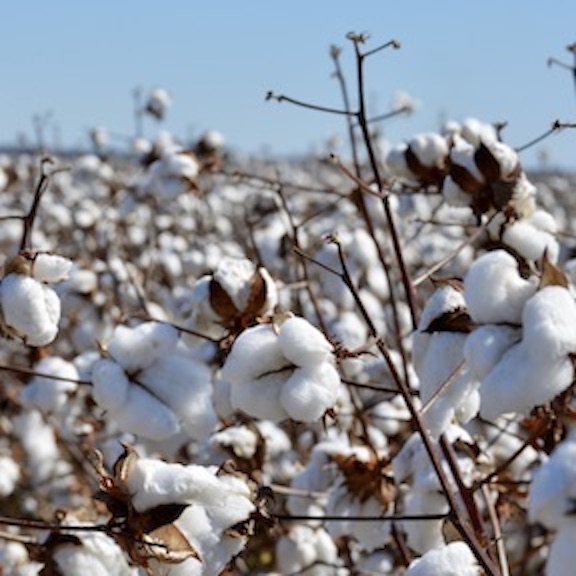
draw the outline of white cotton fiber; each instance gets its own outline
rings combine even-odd
[[[61,256],[45,253],[40,253],[35,256],[32,265],[32,276],[40,282],[55,283],[67,279],[73,264],[71,260]]]
[[[546,231],[539,229],[529,220],[517,220],[506,227],[502,236],[502,240],[504,243],[526,259],[535,262],[539,262],[545,254],[551,263],[557,261],[559,253],[559,244],[553,235]]]
[[[481,570],[472,552],[466,543],[461,541],[457,541],[430,551],[420,558],[413,561],[406,572],[406,576],[480,576]]]
[[[122,325],[116,327],[112,338],[108,345],[108,350],[113,359],[117,362],[129,373],[151,365],[155,360],[174,348],[178,339],[178,331],[171,325],[159,322],[147,322],[133,328]]]
[[[333,349],[332,345],[328,341],[322,333],[303,318],[297,317],[292,317],[283,322],[280,328],[278,336],[278,342],[282,350],[282,354],[295,365],[305,367],[313,367],[329,358]]]
[[[320,419],[327,409],[335,405],[338,399],[340,386],[340,378],[338,372],[330,363],[320,363],[316,367],[297,369],[283,386],[280,401],[289,416],[295,420],[303,422],[312,422]]]
[[[518,343],[522,335],[520,329],[505,325],[497,325],[487,324],[479,327],[469,334],[464,345],[464,354],[467,365],[478,380],[482,380],[491,372],[502,357],[514,344]]]
[[[5,324],[12,329],[31,346],[46,346],[54,340],[58,332],[58,324],[60,317],[60,301],[54,290],[30,277],[14,273],[11,273],[0,282],[0,302]]]
[[[526,302],[522,316],[523,335],[521,341],[509,349],[481,383],[481,413],[485,418],[490,419],[507,412],[527,413],[534,407],[549,401],[562,392],[572,383],[574,370],[569,354],[576,351],[576,305],[572,296],[567,289],[557,286],[548,286],[538,292]],[[482,348],[478,346],[480,353],[476,358],[481,358]],[[502,348],[496,347],[496,356]],[[474,350],[470,345],[469,353]]]
[[[508,253],[502,250],[497,250],[480,256],[471,266],[464,280],[464,294],[471,317],[476,323],[505,323],[520,324],[522,312],[525,303],[535,292],[537,288],[534,283],[524,279],[520,276],[516,260]]]
[[[160,441],[168,438],[180,432],[180,423],[175,414],[164,404],[143,388],[131,384],[128,393],[127,402],[116,412],[110,410],[116,423],[121,430],[142,436],[149,439]]]
[[[76,390],[77,383],[39,376],[34,376],[22,390],[20,394],[20,400],[26,406],[36,408],[45,413],[63,410],[69,399],[69,394]],[[77,369],[73,364],[57,356],[47,357],[35,364],[34,371],[39,373],[62,378],[77,380],[79,376]]]
[[[573,522],[573,518],[568,518],[567,514],[574,509],[574,503],[576,499],[576,439],[573,431],[570,436],[555,448],[549,459],[538,468],[534,474],[530,487],[528,506],[530,522],[539,522],[551,530],[557,530],[568,522]]]
[[[105,410],[119,411],[127,401],[130,384],[126,374],[119,364],[109,359],[100,359],[92,366],[92,373],[93,393],[94,399],[99,406]]]
[[[433,133],[419,134],[410,140],[410,148],[422,165],[429,167],[442,167],[449,153],[448,144],[445,138],[439,134]]]
[[[290,367],[290,363],[283,355],[275,333],[271,325],[258,325],[242,332],[236,340],[222,370],[222,378],[234,382],[240,382],[246,380],[251,380],[265,373],[277,371],[285,367]]]

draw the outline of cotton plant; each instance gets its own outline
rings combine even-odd
[[[139,457],[132,448],[128,447],[115,464],[112,475],[102,474],[102,497],[120,528],[114,532],[116,539],[136,564],[147,569],[149,574],[167,576],[208,576],[221,573],[227,565],[246,545],[252,514],[256,511],[251,490],[242,477],[220,471],[216,468],[191,464],[187,465],[167,463],[156,459]]]
[[[479,325],[466,340],[464,353],[466,362],[475,378],[480,382],[481,415],[488,420],[509,412],[527,414],[532,408],[550,401],[572,384],[574,370],[571,356],[576,350],[576,304],[561,272],[548,266],[542,274],[543,281],[539,286],[535,277],[526,279],[521,277],[515,259],[506,252],[499,250],[481,256],[473,265],[464,280],[464,295],[471,318]]]
[[[106,343],[103,356],[92,365],[91,373],[93,398],[106,415],[120,430],[137,435],[149,440],[160,441],[179,436],[200,441],[207,438],[216,425],[216,416],[212,407],[211,371],[191,357],[187,349],[179,345],[179,335],[177,330],[169,324],[158,322],[145,322],[133,328],[122,325],[116,327],[111,339]]]
[[[338,402],[341,386],[340,377],[334,362],[333,347],[321,332],[302,317],[290,316],[270,324],[261,324],[244,330],[235,341],[222,369],[221,378],[229,387],[231,407],[253,417],[278,422],[289,419],[301,422],[316,422]]]
[[[4,266],[4,275],[0,283],[0,304],[2,332],[6,335],[20,340],[29,347],[43,347],[53,342],[58,334],[61,309],[60,298],[50,285],[66,280],[73,265],[72,261],[61,256],[47,253],[34,253],[24,252],[7,260]]]

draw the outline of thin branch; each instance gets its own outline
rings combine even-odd
[[[399,521],[424,521],[441,520],[449,518],[451,514],[441,513],[435,514],[407,515],[363,516],[315,515],[285,515],[281,514],[273,515],[274,518],[280,521],[346,521],[344,522],[353,521],[363,522],[386,521],[394,522]]]
[[[44,378],[52,380],[74,383],[80,385],[86,385],[91,386],[92,382],[88,380],[84,380],[65,377],[55,375],[36,371],[25,367],[6,365],[0,365],[0,371],[6,371],[29,376]]]
[[[81,525],[67,525],[56,523],[51,523],[40,520],[32,519],[16,518],[5,516],[0,516],[0,524],[10,526],[25,528],[33,530],[44,530],[52,532],[63,532],[67,531],[84,532],[102,532],[109,533],[112,529],[111,525],[107,524]]]
[[[520,153],[544,140],[553,134],[567,128],[576,128],[576,124],[572,123],[563,123],[558,120],[555,120],[547,131],[525,144],[521,146],[516,148],[516,152]]]
[[[266,95],[266,101],[273,100],[280,102],[286,101],[297,106],[316,111],[346,116],[354,116],[355,113],[344,110],[322,106],[312,104],[302,101],[280,94],[276,94],[270,90]]]
[[[483,484],[482,488],[482,492],[488,515],[492,528],[499,562],[502,576],[510,576],[510,574],[505,545],[502,534],[501,527],[497,512],[491,497],[490,492],[487,486]]]

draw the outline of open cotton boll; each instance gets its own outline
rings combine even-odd
[[[535,293],[537,288],[536,283],[522,278],[519,273],[517,263],[513,256],[501,249],[482,255],[473,263],[464,279],[464,296],[472,319],[478,323],[504,323],[519,324],[522,316],[522,311],[527,300]]]
[[[234,342],[232,349],[222,369],[222,378],[234,383],[256,379],[262,374],[269,373],[292,367],[283,354],[276,335],[271,325],[262,324],[244,330]]]
[[[484,379],[494,368],[504,355],[511,347],[519,342],[521,338],[521,333],[520,329],[504,325],[489,325],[479,326],[468,336],[464,345],[464,355],[467,365],[478,380]]]
[[[219,284],[230,297],[237,309],[241,311],[245,309],[248,303],[252,288],[251,280],[255,272],[255,266],[250,260],[243,258],[224,258],[213,275],[214,280]]]
[[[405,576],[479,576],[482,572],[473,553],[465,542],[457,541],[427,552],[424,556],[411,562]]]
[[[494,159],[498,162],[502,176],[505,177],[513,173],[517,168],[519,161],[518,153],[512,148],[506,144],[497,140],[491,140],[493,141],[483,142],[488,148]]]
[[[410,148],[422,165],[429,167],[439,167],[443,166],[449,153],[447,140],[439,134],[433,133],[424,133],[416,136],[410,140]]]
[[[494,125],[481,121],[475,118],[467,118],[461,123],[459,133],[466,141],[477,147],[481,142],[488,143],[497,140],[498,134]]]
[[[0,304],[5,325],[28,345],[37,347],[49,345],[57,336],[61,310],[60,300],[55,292],[47,286],[30,277],[14,273],[11,273],[0,282]]]
[[[74,382],[39,376],[34,376],[21,391],[20,400],[25,406],[34,407],[45,413],[61,411],[66,405],[69,398],[69,394],[75,391],[78,385]],[[79,375],[75,365],[59,357],[48,357],[35,364],[33,370],[41,374],[72,380],[79,380]]]
[[[517,220],[506,227],[502,235],[502,240],[504,243],[526,259],[535,262],[540,261],[545,253],[550,262],[556,262],[558,258],[560,248],[558,242],[550,232],[539,229],[531,220]]]
[[[178,331],[171,325],[159,322],[146,322],[133,328],[122,325],[117,326],[107,346],[110,356],[129,373],[134,372],[151,365],[156,359],[161,357],[176,346],[178,339]]]
[[[566,524],[574,524],[574,518],[566,516],[573,511],[576,498],[576,433],[572,430],[570,435],[560,444],[554,450],[547,461],[542,464],[535,472],[530,487],[528,506],[529,517],[531,522],[539,522],[551,530],[557,530]]]
[[[278,338],[278,342],[281,348],[283,355],[296,366],[309,367],[313,367],[319,363],[324,362],[330,358],[333,351],[333,347],[323,334],[306,320],[300,317],[292,317],[284,321],[280,327]]]
[[[483,183],[484,179],[475,161],[475,156],[476,148],[464,139],[456,135],[454,138],[454,143],[450,153],[450,162],[466,169],[474,178],[478,183]]]
[[[67,279],[73,265],[73,262],[67,258],[57,255],[46,253],[38,253],[34,258],[32,264],[32,276],[40,282],[55,283]]]
[[[280,401],[290,418],[302,422],[312,422],[321,418],[326,411],[337,403],[340,389],[340,378],[336,369],[330,363],[318,363],[315,367],[297,369],[283,386],[280,397]]]
[[[255,508],[251,500],[251,492],[246,483],[239,478],[219,473],[216,468],[209,469],[196,465],[171,464],[146,458],[137,459],[130,467],[125,484],[133,505],[139,513],[162,505],[179,504],[188,505],[174,523],[193,548],[199,553],[201,561],[191,558],[182,563],[166,565],[157,561],[153,562],[153,574],[165,574],[168,568],[170,574],[186,575],[195,574],[220,574],[232,557],[241,551],[246,542],[246,537],[231,537],[226,531],[247,520]]]
[[[484,417],[491,419],[503,413],[512,412],[526,413],[534,407],[549,401],[569,387],[573,379],[574,369],[569,355],[576,350],[576,305],[573,298],[567,289],[557,286],[548,286],[537,293],[526,303],[522,319],[523,329],[523,338],[521,342],[510,349],[496,366],[482,382],[480,390],[482,401],[481,413]]]

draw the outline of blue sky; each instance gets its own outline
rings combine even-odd
[[[33,136],[32,117],[48,113],[46,139],[70,145],[86,144],[88,129],[100,125],[114,133],[132,135],[134,130],[132,92],[137,86],[146,92],[158,86],[166,88],[175,100],[164,127],[183,137],[212,127],[222,132],[232,147],[250,152],[303,153],[318,148],[331,134],[345,134],[342,118],[263,101],[266,91],[271,90],[327,106],[340,106],[338,87],[333,78],[329,47],[334,44],[344,48],[343,61],[353,86],[353,53],[345,35],[351,30],[370,33],[370,47],[395,37],[403,44],[400,50],[383,52],[371,60],[366,69],[368,104],[376,114],[387,111],[394,93],[403,89],[419,101],[419,110],[409,119],[396,119],[385,126],[385,135],[396,143],[416,133],[438,129],[441,118],[462,119],[471,115],[487,121],[509,121],[504,140],[518,147],[547,129],[555,119],[576,122],[576,95],[569,71],[546,65],[550,56],[572,62],[564,47],[576,40],[576,4],[575,0],[523,1],[485,0],[481,2],[386,0],[194,1],[102,0],[95,2],[64,0],[42,1],[22,0],[1,2],[0,71],[3,80],[0,95],[0,142],[13,142],[20,132]],[[576,170],[576,130],[565,130],[524,155],[524,164],[535,165],[540,150],[547,149],[552,163]],[[150,121],[145,128],[151,136],[158,128]]]

